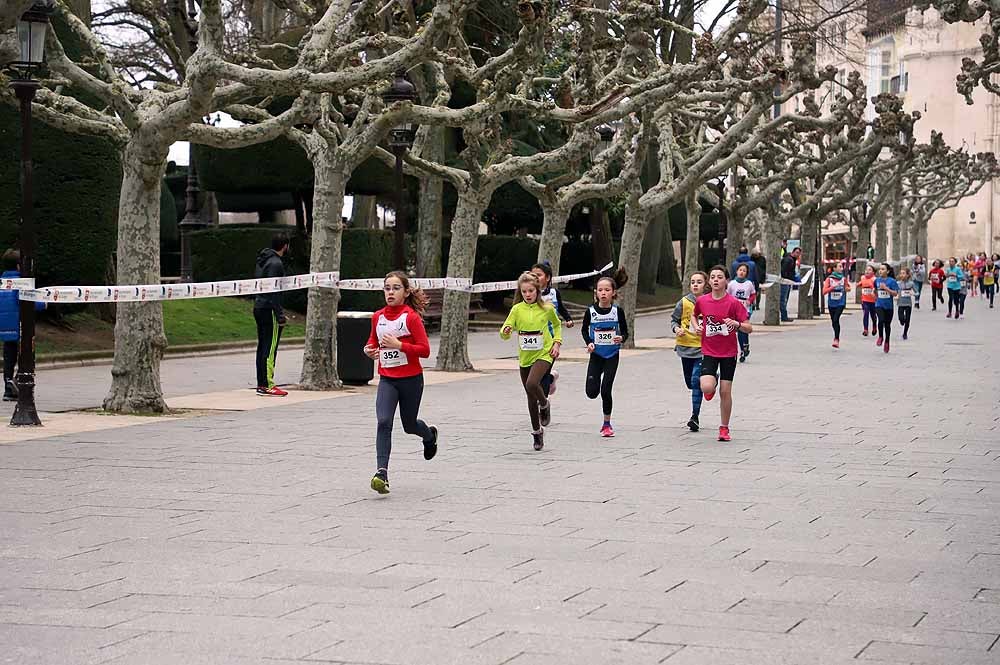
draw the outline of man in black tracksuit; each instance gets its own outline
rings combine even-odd
[[[282,331],[286,323],[286,319],[281,303],[282,292],[263,293],[256,296],[253,311],[257,329],[258,339],[256,358],[256,373],[257,391],[258,395],[285,396],[288,392],[276,387],[274,380],[274,370],[276,354]],[[283,277],[285,273],[282,257],[287,253],[289,242],[287,234],[279,233],[272,238],[271,247],[260,251],[256,259],[255,278]]]

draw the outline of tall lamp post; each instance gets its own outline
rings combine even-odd
[[[191,258],[191,232],[200,229],[203,225],[198,205],[198,199],[200,192],[194,157],[194,144],[189,142],[189,152],[185,199],[185,215],[178,225],[181,252],[180,263],[180,276],[181,282],[193,282],[193,270]],[[184,22],[188,40],[188,53],[193,55],[197,47],[197,11],[193,0],[187,0],[187,18]],[[178,11],[182,10],[181,1],[177,0]]]
[[[20,104],[21,142],[21,182],[22,204],[19,240],[21,275],[26,278],[34,277],[34,255],[36,242],[33,209],[31,122],[32,117],[31,104],[40,85],[32,76],[44,63],[45,35],[53,8],[50,2],[35,3],[18,21],[17,30],[20,47],[20,60],[10,64],[16,76],[10,84]],[[11,426],[41,426],[34,400],[35,372],[34,338],[35,334],[35,303],[21,299],[19,306],[21,329],[16,383],[18,388],[17,403],[10,422]]]
[[[415,126],[406,121],[395,126],[389,133],[388,144],[395,157],[396,203],[394,234],[394,264],[397,269],[406,271],[405,261],[406,221],[403,170],[403,159],[405,154],[413,145],[416,130]],[[416,90],[412,83],[407,81],[403,72],[398,72],[389,88],[382,95],[383,102],[388,106],[396,102],[407,101],[413,102],[417,100]]]
[[[590,209],[589,222],[590,226],[593,258],[595,267],[603,266],[612,261],[612,242],[610,226],[606,219],[603,199],[595,199]],[[611,146],[615,133],[615,129],[609,125],[603,124],[594,129],[600,138],[592,150],[591,156],[594,161]]]

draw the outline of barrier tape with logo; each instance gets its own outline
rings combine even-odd
[[[58,286],[35,289],[33,279],[9,279],[0,281],[0,287],[7,290],[17,289],[21,300],[52,303],[145,302],[216,297],[252,295],[314,287],[350,290],[383,290],[384,277],[340,280],[337,272],[321,272],[275,278],[264,278],[193,283],[115,286]],[[478,293],[516,289],[517,281],[493,282],[474,284],[467,278],[414,278],[409,280],[413,287],[424,289],[442,289]],[[594,276],[610,268],[614,264],[610,263],[599,270],[555,277],[552,283],[563,283]]]

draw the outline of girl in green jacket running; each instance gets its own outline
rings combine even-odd
[[[550,407],[541,384],[554,359],[558,358],[561,346],[561,323],[552,305],[540,300],[541,287],[538,277],[529,272],[523,272],[518,280],[514,304],[500,331],[501,339],[508,340],[516,331],[518,340],[520,373],[523,386],[528,398],[528,409],[532,428],[533,446],[536,451],[543,448],[543,427],[549,424],[551,418]]]

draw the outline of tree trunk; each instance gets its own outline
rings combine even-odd
[[[310,272],[339,271],[341,262],[343,222],[342,218],[346,181],[343,164],[333,159],[328,153],[333,147],[320,149],[312,158],[314,171],[313,208],[313,230],[311,239]],[[336,333],[337,311],[340,298],[339,289],[309,288],[301,380],[301,387],[307,390],[334,390],[342,387],[337,371],[336,360]]]
[[[687,222],[686,227],[686,246],[684,268],[684,284],[689,284],[692,273],[700,269],[701,243],[700,230],[701,207],[697,195],[697,189],[686,194],[684,201]]]
[[[868,262],[866,253],[868,245],[871,243],[871,235],[872,218],[867,219],[861,218],[858,223],[858,231],[857,242],[855,246],[854,257],[857,257],[856,268],[855,297],[855,303],[860,305],[861,301],[860,279],[864,274]]]
[[[642,248],[648,222],[646,214],[637,203],[630,202],[625,211],[625,223],[623,232],[618,265],[625,268],[629,275],[636,275],[641,260]],[[637,280],[630,279],[619,292],[619,302],[623,307],[626,314],[629,330],[635,331],[634,325],[638,288]],[[624,344],[624,348],[635,348],[635,337],[634,332]]]
[[[680,285],[680,278],[678,274],[678,268],[674,251],[669,214],[661,226],[661,233],[662,237],[661,241],[660,258],[657,279],[657,283],[667,286],[676,286]]]
[[[122,160],[123,173],[118,218],[117,265],[118,285],[158,284],[160,280],[159,218],[161,185],[168,154],[167,147],[144,137],[141,128],[126,145]],[[111,388],[103,404],[105,410],[118,413],[164,412],[167,408],[163,398],[160,380],[160,361],[167,344],[163,325],[162,308],[159,302],[118,303]]]
[[[598,199],[590,202],[591,210],[589,222],[590,226],[594,268],[600,268],[613,260],[613,246],[611,229],[606,209],[606,201]]]
[[[923,257],[926,261],[928,257],[928,249],[927,227],[929,219],[925,217],[921,217],[916,220],[916,228],[915,232],[916,236],[916,253]]]
[[[875,220],[875,246],[876,260],[880,261],[884,261],[888,259],[887,252],[888,236],[887,227],[888,215],[882,214],[879,219]]]
[[[762,248],[766,261],[767,267],[776,275],[780,275],[781,249],[781,240],[784,236],[781,226],[781,222],[777,220],[773,210],[765,219],[763,229]],[[764,325],[780,325],[780,285],[777,279],[765,292],[764,319]],[[761,283],[766,282],[766,276],[759,276]]]
[[[440,277],[442,272],[443,200],[443,180],[425,174],[419,181],[418,228],[416,247],[416,269],[418,277]],[[444,128],[431,128],[425,142],[422,156],[432,161],[441,161],[444,157]]]
[[[800,228],[800,239],[802,251],[801,265],[808,266],[815,266],[821,275],[821,268],[818,264],[818,258],[816,252],[816,243],[820,228],[820,218],[814,214],[809,213],[802,220]],[[805,283],[799,287],[798,314],[798,319],[811,319],[814,315],[813,298],[809,296],[809,285]],[[815,281],[817,273],[813,273],[810,280]]]
[[[452,226],[452,236],[447,271],[447,277],[473,278],[479,226],[491,196],[475,190],[459,193],[458,204]],[[441,329],[441,340],[437,358],[437,369],[445,371],[469,371],[473,369],[468,353],[468,311],[470,296],[468,292],[445,290],[444,295]]]
[[[560,260],[566,226],[569,214],[569,209],[563,206],[542,204],[543,216],[543,222],[537,257],[538,263],[546,260],[550,262],[553,273],[558,275],[560,270]]]
[[[655,295],[662,248],[662,228],[664,221],[660,215],[650,221],[642,246],[638,276],[638,290],[642,293]]]
[[[352,209],[349,225],[352,228],[368,229],[377,227],[377,198],[374,196],[354,195]],[[313,217],[315,217],[315,212],[313,212]]]
[[[727,210],[726,219],[727,232],[726,237],[726,265],[731,265],[735,259],[739,252],[739,248],[745,244],[745,223],[743,214],[739,208],[735,206]]]

